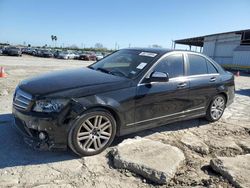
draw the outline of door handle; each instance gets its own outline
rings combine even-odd
[[[210,82],[215,82],[216,81],[216,77],[211,77],[210,80]]]
[[[179,83],[177,86],[178,89],[183,88],[187,86],[187,83],[185,82],[181,82],[183,83]]]

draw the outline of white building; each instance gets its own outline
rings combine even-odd
[[[176,47],[176,44],[188,45],[191,50],[193,46],[200,47],[200,51],[212,58],[217,62],[223,66],[223,67],[228,68],[240,70],[246,70],[250,71],[250,30],[239,30],[241,31],[236,31],[214,34],[197,37],[178,40],[174,40]]]

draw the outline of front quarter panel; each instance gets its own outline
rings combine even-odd
[[[120,131],[124,128],[126,124],[134,122],[134,104],[135,106],[134,100],[136,92],[136,87],[128,87],[130,88],[126,88],[108,92],[104,93],[101,93],[89,96],[77,98],[73,99],[78,103],[81,104],[82,108],[79,112],[78,116],[91,109],[100,107],[108,110],[112,113],[116,120],[118,125],[118,130],[117,135],[120,135]]]

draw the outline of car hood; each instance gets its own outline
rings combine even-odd
[[[122,81],[124,83],[128,82],[129,79],[108,74],[98,71],[87,68],[79,68],[77,69],[72,69],[61,71],[57,71],[45,74],[29,79],[24,80],[19,84],[19,88],[24,91],[29,93],[35,96],[47,95],[48,94],[62,92],[62,91],[73,90],[81,88],[93,88],[93,85],[96,89],[97,87],[102,88],[106,85],[121,85]]]

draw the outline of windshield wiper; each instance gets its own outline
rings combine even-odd
[[[100,70],[102,72],[110,74],[110,71],[106,69],[99,67],[95,70]]]
[[[127,77],[125,74],[119,71],[115,71],[115,72],[107,70],[107,69],[99,67],[100,68],[95,69],[105,73],[110,74],[117,76],[123,77]],[[116,74],[117,73],[119,74]]]
[[[88,66],[88,68],[94,70],[94,68],[90,66]]]

